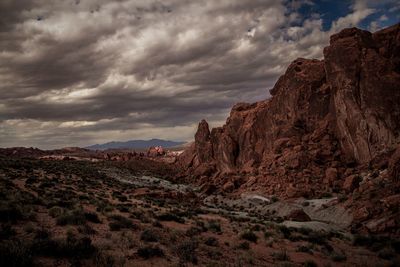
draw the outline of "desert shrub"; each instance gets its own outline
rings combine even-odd
[[[33,256],[31,251],[30,246],[18,240],[14,240],[12,241],[2,241],[0,244],[0,266],[15,267],[27,267],[33,265]]]
[[[312,254],[311,247],[309,246],[302,246],[304,245],[300,246],[295,250],[298,252],[302,252]]]
[[[112,267],[117,266],[114,256],[108,254],[101,251],[99,251],[95,254],[94,259],[95,266],[100,267]]]
[[[23,228],[26,233],[30,233],[34,232],[35,229],[32,223],[29,223],[25,225],[24,226]]]
[[[393,238],[386,236],[377,236],[371,235],[367,236],[359,235],[355,235],[353,241],[353,245],[366,247],[367,248],[375,252],[380,251],[385,248],[393,249],[396,253],[400,253],[400,241],[399,239]]]
[[[250,243],[246,241],[239,243],[237,247],[239,249],[245,250],[249,250],[250,248]]]
[[[278,229],[283,235],[285,239],[289,239],[291,235],[291,231],[292,231],[291,229],[283,225],[280,225],[279,224]]]
[[[114,210],[114,207],[107,203],[108,202],[103,201],[99,201],[97,204],[96,211],[101,212],[110,212]]]
[[[77,258],[77,259],[90,257],[94,253],[96,252],[96,248],[92,245],[91,240],[89,237],[76,238],[72,236],[68,236],[65,240],[57,239],[52,239],[48,238],[39,240],[37,238],[32,245],[34,253],[39,255],[58,258]]]
[[[321,194],[321,198],[331,198],[332,196],[332,194],[328,192],[325,192]]]
[[[261,226],[258,224],[256,224],[252,226],[251,229],[253,231],[260,231],[261,230]]]
[[[50,208],[48,212],[51,217],[55,218],[60,216],[64,213],[64,209],[60,207],[56,206],[55,206],[51,208]]]
[[[186,232],[186,235],[189,237],[195,236],[201,234],[203,231],[204,230],[200,228],[195,226],[190,227]]]
[[[41,229],[36,229],[34,238],[37,239],[48,239],[51,235],[51,233],[47,230],[44,228],[39,228]]]
[[[279,252],[275,252],[270,255],[276,260],[281,261],[289,261],[290,259],[289,255],[287,254],[286,250],[283,250]]]
[[[154,220],[152,224],[152,226],[159,228],[163,228],[163,226],[158,220]]]
[[[198,246],[197,242],[196,242],[192,240],[187,240],[189,241],[184,241],[176,247],[175,252],[176,250],[176,253],[180,259],[181,262],[190,262],[196,264],[197,264],[198,258],[197,260],[196,250]]]
[[[120,210],[118,211],[126,213],[129,212],[129,208],[126,206],[122,205],[118,205],[116,206],[117,210]]]
[[[15,222],[24,218],[23,214],[19,206],[13,205],[14,204],[5,203],[5,205],[1,205],[0,208],[0,222]]]
[[[341,202],[345,202],[348,198],[346,195],[342,194],[338,196],[338,201]]]
[[[383,259],[389,260],[395,257],[396,255],[396,251],[395,253],[394,249],[390,248],[385,248],[381,249],[378,253],[378,257],[379,257]]]
[[[207,229],[207,228],[204,222],[205,221],[197,220],[195,221],[196,225],[197,226],[202,229],[203,232],[208,230]]]
[[[326,245],[327,243],[327,235],[325,233],[318,231],[311,231],[306,239],[308,241],[311,243],[316,244],[322,245]]]
[[[318,265],[312,260],[306,260],[308,261],[304,262],[303,267],[318,267]]]
[[[390,241],[391,245],[390,243],[391,247],[395,250],[395,252],[400,254],[400,240],[396,239],[394,239]]]
[[[253,232],[249,230],[248,230],[244,232],[239,236],[243,239],[256,243],[258,238],[257,235]]]
[[[135,226],[131,220],[123,216],[117,215],[112,215],[108,218],[112,220],[113,221],[109,223],[109,227],[111,231],[118,231],[121,229],[133,229],[137,227]]]
[[[71,256],[79,258],[86,258],[93,254],[96,250],[96,249],[92,244],[92,240],[88,237],[83,237],[78,239],[72,238],[67,238],[66,242],[62,244],[61,248],[64,255],[68,256],[72,257]]]
[[[392,241],[393,242],[390,238],[384,237],[365,235],[355,235],[353,239],[353,245],[358,246],[362,246],[367,248],[373,251],[378,251],[389,245]]]
[[[145,259],[148,259],[154,257],[163,257],[164,255],[164,251],[158,246],[144,246],[146,247],[142,247],[137,250],[137,254],[141,257]]]
[[[274,203],[278,201],[279,200],[277,196],[272,196],[271,198],[271,202]]]
[[[60,226],[67,225],[82,225],[86,223],[86,218],[84,213],[80,210],[74,210],[72,211],[71,211],[61,215],[62,216],[57,217],[56,221],[57,225],[62,225]]]
[[[309,228],[301,227],[302,228],[298,228],[297,231],[298,232],[304,235],[308,235],[313,231]]]
[[[208,246],[213,246],[215,247],[219,245],[217,244],[219,244],[217,239],[213,237],[210,237],[206,239],[204,243]]]
[[[175,214],[171,213],[163,213],[165,214],[158,215],[157,218],[162,221],[174,221],[179,223],[183,223],[185,222],[184,218],[181,217]]]
[[[128,201],[128,200],[127,196],[123,195],[119,195],[121,196],[117,196],[117,198],[120,202],[124,202]]]
[[[15,230],[13,229],[11,224],[1,224],[0,227],[0,240],[7,239],[8,239],[16,234]]]
[[[24,182],[29,185],[30,184],[32,184],[38,182],[38,181],[37,177],[30,177]]]
[[[82,225],[77,228],[79,233],[86,235],[93,235],[97,233],[92,227],[87,224],[83,224],[85,225]]]
[[[214,220],[210,220],[209,222],[208,220],[207,229],[209,230],[216,233],[220,233],[221,231],[221,226],[219,221]]]
[[[150,229],[145,229],[141,234],[140,238],[142,241],[151,242],[157,242],[159,239],[160,238],[158,234],[154,231]]]
[[[267,239],[272,236],[273,236],[273,233],[269,232],[270,231],[265,231],[264,234],[264,238]]]
[[[78,196],[79,200],[90,200],[89,196],[85,194],[82,194]],[[85,190],[85,187],[80,186],[81,191],[82,190]]]
[[[101,223],[101,221],[98,216],[97,213],[93,212],[85,212],[84,215],[86,220],[90,222],[97,223]]]
[[[342,262],[346,260],[347,259],[346,255],[339,253],[333,253],[331,256],[332,261],[337,262]]]
[[[55,185],[55,183],[50,181],[44,181],[39,184],[39,188],[44,189],[52,187],[56,186]]]

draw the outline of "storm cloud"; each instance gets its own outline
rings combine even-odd
[[[198,121],[205,118],[213,125],[223,125],[232,105],[237,102],[252,102],[268,98],[270,89],[289,63],[299,57],[321,58],[323,47],[328,44],[329,35],[345,27],[356,26],[375,14],[381,14],[375,19],[368,21],[368,29],[375,30],[387,25],[400,8],[396,1],[381,1],[380,6],[373,1],[348,1],[348,13],[329,22],[329,28],[324,28],[324,14],[314,7],[317,1],[305,0],[290,1],[286,0],[170,0],[166,1],[146,0],[68,0],[62,1],[40,0],[23,1],[1,0],[0,8],[0,146],[34,146],[42,148],[51,148],[67,146],[82,146],[114,140],[161,138],[175,140],[191,140]]]

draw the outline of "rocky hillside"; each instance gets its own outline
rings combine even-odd
[[[324,60],[298,59],[291,63],[284,75],[280,77],[272,90],[270,99],[252,104],[240,103],[234,106],[224,126],[210,130],[206,121],[200,121],[193,145],[183,153],[178,161],[184,176],[204,186],[206,191],[222,190],[227,192],[245,190],[254,190],[286,197],[313,196],[327,192],[354,191],[362,180],[361,170],[373,170],[386,179],[399,177],[399,149],[394,153],[400,142],[400,23],[383,30],[373,33],[355,28],[346,29],[331,37],[329,46],[324,48]]]

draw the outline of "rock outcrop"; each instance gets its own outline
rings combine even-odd
[[[399,25],[373,34],[353,28],[344,30],[340,33],[332,36],[330,46],[324,49],[326,77],[332,91],[336,116],[337,132],[342,151],[353,157],[359,162],[368,162],[383,151],[392,148],[399,142],[400,123],[400,38]]]
[[[366,166],[381,155],[390,155],[400,142],[400,23],[372,34],[356,28],[346,29],[331,37],[330,45],[324,49],[324,60],[296,59],[288,68],[285,74],[281,76],[271,91],[272,98],[252,104],[240,103],[234,106],[224,126],[210,130],[206,121],[201,121],[193,143],[178,159],[177,164],[181,167],[183,175],[200,184],[212,184],[217,188],[223,188],[229,180],[235,188],[256,190],[288,197],[309,196],[332,190],[342,190],[344,185],[347,191],[353,191],[357,186],[358,180],[350,179],[345,183],[345,178],[353,175],[356,166]],[[398,178],[398,167],[394,162],[393,173]],[[399,162],[396,156],[393,161]]]

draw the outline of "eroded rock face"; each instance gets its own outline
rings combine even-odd
[[[344,179],[352,173],[352,168],[358,164],[368,163],[380,155],[395,148],[400,141],[400,25],[396,25],[373,34],[354,28],[345,30],[331,37],[330,45],[324,51],[324,60],[296,59],[288,68],[285,74],[281,76],[271,91],[272,98],[252,104],[240,103],[234,106],[224,126],[209,130],[208,125],[205,121],[200,122],[193,146],[184,152],[178,162],[183,168],[184,175],[204,178],[195,180],[202,184],[205,180],[218,188],[222,188],[231,176],[242,176],[241,184],[235,184],[235,188],[261,190],[266,193],[282,195],[287,197],[310,196],[320,192],[343,187]]]
[[[400,146],[398,146],[398,147],[391,157],[389,163],[389,175],[391,179],[397,182],[399,182],[400,180]]]
[[[400,116],[400,106],[399,102],[400,96],[400,66],[399,62],[400,56],[400,38],[399,25],[374,34],[354,28],[344,30],[338,34],[332,36],[330,44],[324,51],[326,75],[327,81],[332,89],[336,117],[338,137],[343,151],[352,156],[359,162],[368,162],[384,150],[392,147],[399,142]]]

